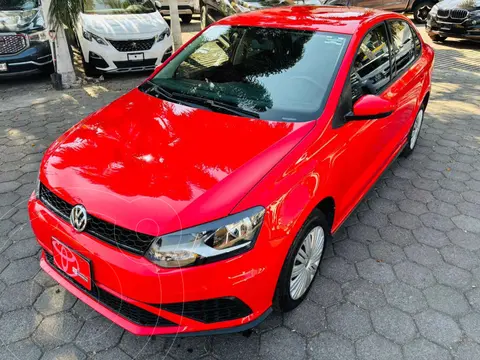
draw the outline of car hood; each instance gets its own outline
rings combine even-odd
[[[466,0],[468,1],[462,0],[443,0],[438,3],[437,4],[440,9],[451,9],[458,8],[456,9],[475,10],[479,10],[480,8],[480,0]]]
[[[137,35],[150,35],[160,33],[169,26],[167,24],[163,18],[157,11],[153,13],[141,14],[104,15],[98,14],[81,14],[81,21],[83,25],[83,28],[97,35],[103,36],[110,39],[135,39]]]
[[[8,10],[4,11],[0,10],[0,34],[3,32],[20,32],[31,31],[44,28],[44,22],[43,17],[39,9],[34,9],[30,10]]]
[[[163,101],[145,94],[136,89],[113,103],[82,121],[57,140],[46,153],[40,169],[40,180],[60,197],[72,204],[82,203],[90,214],[124,227],[156,236],[227,216],[234,207],[271,168],[295,146],[315,125],[315,121],[300,123],[279,122],[245,118],[212,112]]]

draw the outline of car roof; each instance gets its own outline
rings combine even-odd
[[[354,34],[363,23],[372,21],[377,18],[397,17],[394,13],[390,13],[379,10],[355,7],[339,6],[282,6],[244,13],[224,18],[215,24],[245,26],[288,28],[301,30],[331,32],[345,34]]]

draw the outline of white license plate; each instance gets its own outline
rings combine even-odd
[[[127,54],[128,60],[131,61],[143,61],[144,59],[144,54],[142,53],[134,53],[130,54]]]
[[[6,72],[8,70],[7,65],[6,63],[0,63],[0,72]]]

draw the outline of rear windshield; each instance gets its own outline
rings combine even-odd
[[[318,118],[323,108],[336,75],[350,37],[345,35],[330,33],[271,28],[222,26],[218,25],[209,28],[166,65],[151,81],[174,98],[190,99],[192,103],[201,104],[203,98],[205,106],[217,111],[212,102],[223,104],[229,107],[247,111],[259,118],[280,121],[306,121]]]
[[[84,0],[83,7],[83,12],[86,14],[138,14],[155,12],[156,10],[154,4],[151,0]]]

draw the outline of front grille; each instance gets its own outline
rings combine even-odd
[[[0,35],[0,54],[3,55],[15,54],[20,52],[27,47],[27,40],[25,36],[21,35]]]
[[[61,270],[55,266],[53,256],[45,251],[46,258],[50,265],[54,267],[62,276],[68,280],[79,289],[93,298],[100,303],[121,316],[137,324],[144,326],[176,326],[176,324],[155,314],[127,302],[126,302],[112,294],[92,284],[92,290],[88,290],[81,285],[75,282]]]
[[[86,229],[83,231],[101,240],[120,248],[136,254],[144,254],[151,244],[155,237],[150,235],[144,234],[118,226],[109,222],[100,219],[89,214]],[[41,183],[40,188],[40,199],[47,207],[68,222],[73,206],[56,195]]]
[[[150,38],[152,39],[138,40],[119,41],[113,40],[108,40],[112,45],[115,49],[121,52],[127,52],[146,51],[151,49],[155,41],[155,38]]]
[[[138,61],[114,61],[115,66],[120,69],[136,68],[141,67],[154,67],[156,63],[156,59],[146,59],[148,60]]]
[[[442,9],[438,9],[437,16],[443,18],[448,18],[450,13],[450,10]]]
[[[158,305],[154,305],[173,313],[205,323],[213,323],[242,318],[251,314],[252,310],[244,303],[240,299],[233,297],[227,297],[223,298],[220,298],[189,302]]]
[[[463,9],[454,9],[450,11],[450,17],[453,19],[465,19],[468,15],[468,11]]]

